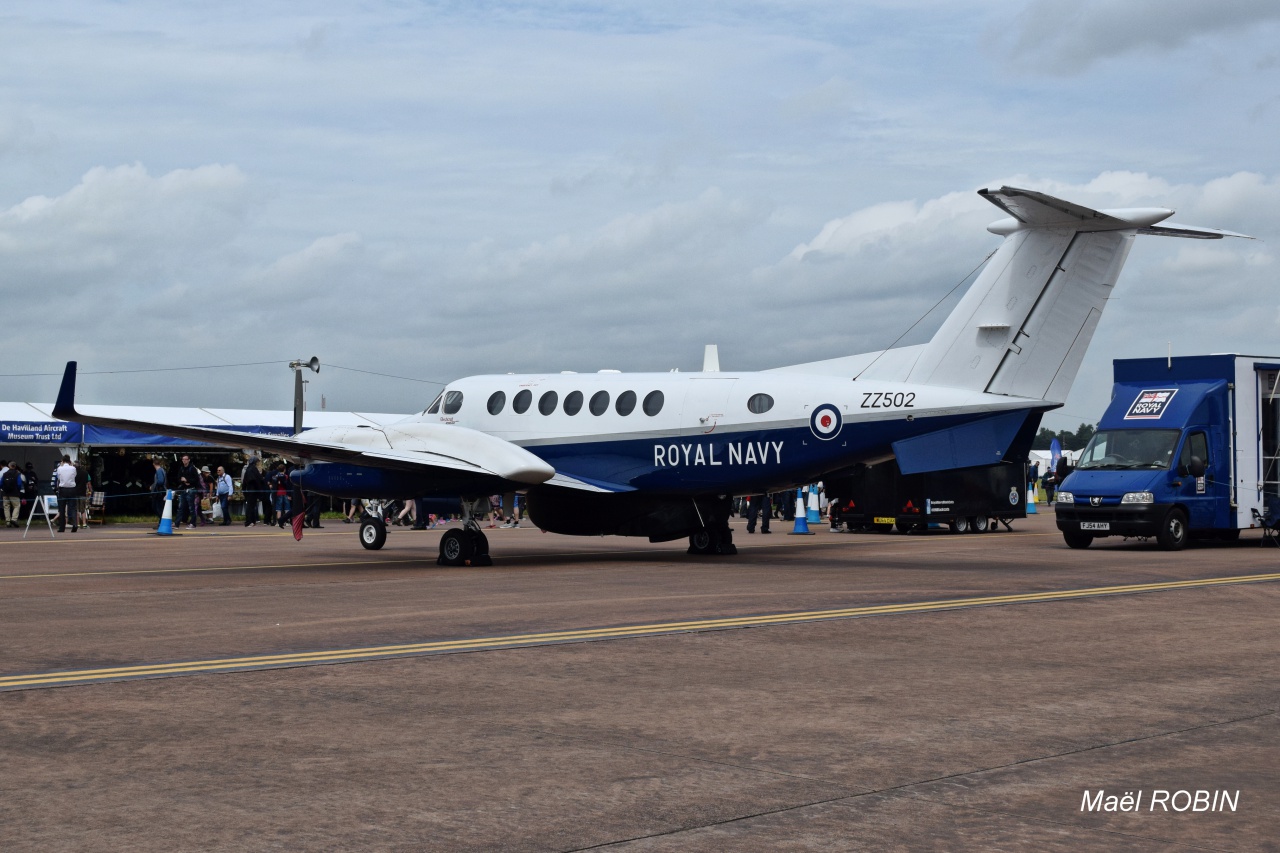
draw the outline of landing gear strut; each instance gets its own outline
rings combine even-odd
[[[712,507],[706,507],[695,501],[695,505],[699,518],[705,522],[706,526],[696,530],[690,535],[688,553],[694,555],[732,555],[738,552],[732,540],[732,530],[728,522],[730,499],[724,498],[716,501]]]

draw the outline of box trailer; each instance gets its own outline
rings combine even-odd
[[[984,532],[995,529],[1001,521],[1009,528],[1009,520],[1026,517],[1027,468],[1025,464],[1003,463],[994,465],[907,475],[902,474],[895,460],[870,465],[857,466],[850,475],[824,480],[832,527],[846,526],[851,531],[887,531],[895,527],[900,531],[911,532],[926,529],[930,523],[945,524],[954,532]]]
[[[1280,506],[1280,388],[1280,358],[1224,354],[1189,357],[1115,360],[1111,402],[1100,421],[1097,432],[1081,454],[1077,467],[1060,485],[1055,506],[1057,526],[1070,548],[1083,548],[1104,536],[1154,537],[1162,549],[1179,550],[1193,537],[1235,540],[1243,528],[1272,527]]]

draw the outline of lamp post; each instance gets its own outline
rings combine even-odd
[[[318,357],[312,356],[309,361],[295,360],[290,362],[289,367],[295,371],[294,415],[293,428],[293,434],[297,435],[302,432],[304,405],[304,383],[301,372],[303,368],[309,369],[315,373],[319,374],[320,364]]]

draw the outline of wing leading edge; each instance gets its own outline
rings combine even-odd
[[[478,484],[491,482],[492,477],[529,486],[545,482],[556,475],[553,467],[523,448],[499,438],[460,426],[414,423],[377,430],[363,428],[344,431],[348,434],[378,435],[378,447],[354,442],[308,439],[308,431],[294,437],[261,435],[208,427],[138,421],[93,411],[96,407],[77,409],[74,402],[77,362],[68,361],[52,414],[55,418],[79,423],[194,440],[226,446],[251,448],[308,460],[354,464],[440,475],[453,482],[461,476],[474,475]]]

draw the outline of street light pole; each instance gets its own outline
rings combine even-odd
[[[295,371],[294,409],[293,432],[295,436],[301,433],[303,428],[304,396],[304,382],[301,372],[303,368],[309,369],[318,375],[320,367],[319,358],[314,356],[308,361],[296,360],[289,362],[289,367]]]

